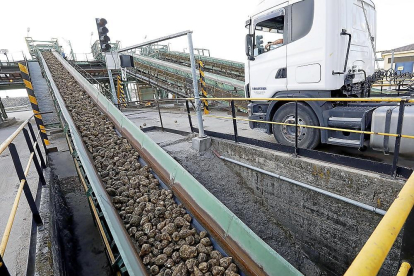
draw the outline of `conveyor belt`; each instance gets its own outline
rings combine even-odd
[[[199,55],[195,55],[196,61],[201,60],[204,64],[205,71],[239,80],[244,81],[245,74],[244,72],[245,66],[243,63],[222,59],[211,57]],[[161,51],[154,54],[157,59],[168,61],[174,63],[180,64],[185,66],[190,67],[190,57],[188,53],[185,53],[173,51],[163,52]]]
[[[133,55],[136,59],[144,61],[161,66],[163,66],[179,71],[184,72],[188,74],[191,74],[191,68],[173,63],[156,59],[144,56],[134,55]],[[244,89],[244,82],[223,76],[205,72],[205,77],[206,81],[210,80],[218,83],[228,85],[228,86],[242,90]]]
[[[131,145],[137,150],[142,158],[141,162],[146,162],[159,179],[167,188],[172,190],[177,199],[182,202],[194,219],[193,223],[205,228],[210,235],[224,251],[233,257],[237,265],[248,275],[300,275],[300,273],[282,258],[256,235],[171,157],[127,118],[91,84],[85,79],[58,54],[53,52],[54,56],[75,79],[99,109],[114,125],[119,134],[126,138]],[[120,253],[119,257],[125,265],[127,271],[120,271],[127,275],[144,275],[148,273],[141,261],[122,222],[93,165],[93,161],[84,144],[77,128],[54,81],[46,63],[39,53],[39,59],[43,66],[59,105],[62,114],[65,120],[76,150],[92,189],[96,197],[96,201],[108,226],[109,233]],[[61,76],[62,72],[55,73],[56,78]],[[76,102],[81,99],[72,99]]]

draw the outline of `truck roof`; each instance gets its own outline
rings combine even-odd
[[[271,8],[284,4],[288,5],[289,4],[293,4],[304,0],[261,0],[257,6],[253,9],[253,12],[250,17],[254,16]],[[367,4],[372,6],[375,10],[375,5],[373,1],[371,0],[360,0],[358,1],[363,1]],[[340,1],[338,0],[332,0],[335,1]],[[318,0],[313,0],[316,1],[320,1]]]

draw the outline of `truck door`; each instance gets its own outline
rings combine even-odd
[[[277,91],[287,91],[287,74],[286,70],[287,62],[286,60],[287,48],[284,37],[285,31],[285,8],[278,8],[269,11],[263,14],[253,18],[251,34],[254,30],[254,60],[249,61],[250,83],[251,98],[255,98],[272,97]]]

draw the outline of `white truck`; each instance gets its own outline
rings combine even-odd
[[[369,79],[375,72],[376,12],[374,3],[370,0],[263,0],[245,24],[248,31],[246,38],[246,56],[247,54],[245,89],[246,97],[251,99],[249,106],[249,118],[259,121],[271,121],[295,124],[295,103],[283,101],[261,101],[260,98],[279,98],[283,97],[318,98],[370,97],[371,83]],[[398,104],[378,103],[358,103],[315,101],[307,101],[298,103],[298,124],[361,130],[396,133],[399,109]],[[313,149],[321,143],[347,146],[364,149],[370,145],[373,149],[393,152],[396,138],[373,135],[298,127],[298,147]],[[295,127],[257,122],[250,122],[250,128],[264,128],[268,134],[273,134],[277,142],[286,145],[295,145]],[[402,130],[403,134],[414,135],[414,105],[405,107],[404,123]],[[414,154],[414,139],[402,139],[400,153]]]

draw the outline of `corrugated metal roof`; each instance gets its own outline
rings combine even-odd
[[[382,54],[392,53],[393,50],[394,50],[395,53],[402,52],[410,51],[414,51],[414,44],[409,44],[411,45],[408,45],[401,47],[390,50],[382,52]]]

